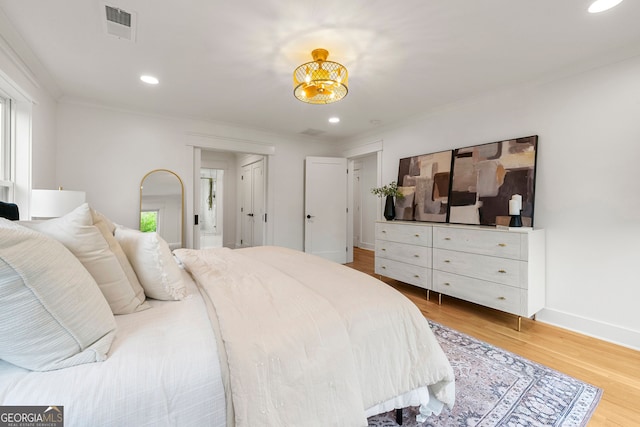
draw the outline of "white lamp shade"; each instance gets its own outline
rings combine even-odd
[[[81,191],[55,190],[50,190],[34,189],[31,193],[31,218],[51,218],[60,217],[65,215],[84,203],[86,198],[85,192]]]

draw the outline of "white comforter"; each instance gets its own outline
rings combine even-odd
[[[175,251],[214,306],[225,350],[236,426],[367,426],[365,410],[409,391],[428,386],[432,395],[449,407],[454,404],[454,375],[451,367],[420,311],[400,293],[367,275],[320,258],[284,248],[260,247],[237,250],[215,249],[198,251],[185,249]]]
[[[15,405],[64,406],[65,427],[102,426],[106,427],[141,426],[195,426],[224,427],[226,423],[225,393],[222,381],[215,336],[211,327],[204,301],[187,273],[183,272],[189,295],[184,301],[148,301],[153,308],[135,313],[116,316],[118,330],[107,360],[45,372],[29,371],[0,360],[0,405]]]

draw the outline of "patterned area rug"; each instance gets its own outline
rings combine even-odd
[[[403,409],[403,426],[412,427],[421,426],[482,427],[505,426],[586,426],[601,397],[602,390],[559,372],[436,323],[430,322],[436,336],[452,365],[456,378],[456,403],[452,411],[445,408],[439,416],[431,416],[422,425],[416,422],[417,408]],[[394,411],[369,418],[369,426],[382,427],[397,426]]]

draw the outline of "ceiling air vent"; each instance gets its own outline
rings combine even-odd
[[[104,29],[107,34],[118,38],[131,41],[135,41],[136,16],[135,12],[129,12],[119,8],[103,4],[104,9]]]
[[[318,136],[327,132],[321,130],[310,128],[309,128],[299,133],[310,136]]]

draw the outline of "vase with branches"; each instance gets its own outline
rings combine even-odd
[[[383,187],[372,188],[371,191],[373,194],[381,198],[384,197],[386,198],[385,203],[384,215],[385,219],[389,220],[393,220],[395,217],[395,207],[394,198],[403,198],[404,196],[397,186],[397,182],[394,181],[389,184],[382,186]]]

